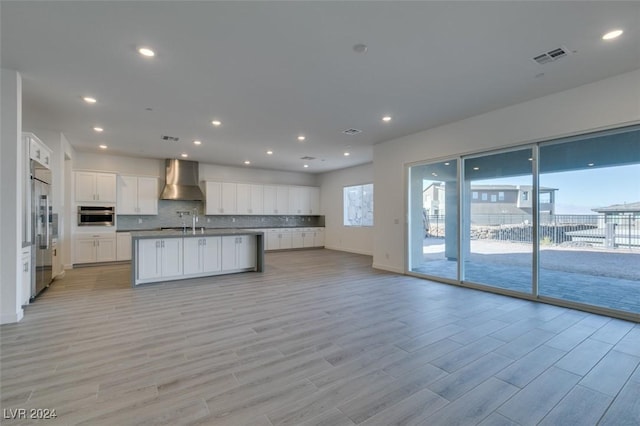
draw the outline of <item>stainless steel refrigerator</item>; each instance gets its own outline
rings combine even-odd
[[[31,215],[32,271],[31,299],[35,298],[44,288],[48,287],[52,280],[52,271],[53,249],[52,244],[54,227],[51,200],[51,171],[33,160],[30,162],[31,174]]]

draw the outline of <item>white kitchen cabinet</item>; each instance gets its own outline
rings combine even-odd
[[[137,248],[136,281],[150,280],[160,278],[170,278],[183,275],[183,255],[182,257],[183,242],[183,238],[168,238],[164,239],[142,239],[138,241]]]
[[[308,206],[309,210],[308,215],[320,215],[320,187],[307,187],[309,194],[309,202]]]
[[[324,228],[305,228],[303,235],[303,247],[320,247],[324,246]]]
[[[51,168],[52,154],[52,150],[47,147],[41,140],[31,133],[23,133],[23,140],[27,141],[27,145],[28,150],[29,158],[39,163],[47,168]]]
[[[304,231],[299,229],[291,230],[291,234],[292,248],[302,248],[304,245],[304,235],[305,235]]]
[[[303,187],[291,186],[289,188],[289,192],[288,213],[294,215],[302,215],[306,205],[308,205],[308,193]]]
[[[320,207],[319,204],[319,188],[315,187],[291,186],[289,189],[289,196],[288,213],[294,215],[318,215]]]
[[[246,215],[258,215],[263,214],[263,185],[247,184],[243,184],[237,183],[237,214]]]
[[[292,230],[285,228],[275,228],[273,229],[269,229],[264,232],[266,239],[266,250],[292,249]]]
[[[131,234],[128,232],[117,232],[116,235],[116,261],[126,261],[131,260],[132,255],[131,250]]]
[[[242,235],[244,236],[222,236],[222,271],[228,271],[255,268],[257,263],[256,254],[256,237],[254,236]]]
[[[316,228],[314,231],[314,247],[324,247],[325,241],[324,232],[325,234],[325,229],[323,228]]]
[[[158,179],[151,177],[127,176],[118,176],[117,213],[124,215],[158,215]]]
[[[268,215],[275,215],[277,214],[284,215],[288,214],[289,206],[289,188],[286,186],[265,185],[263,188],[263,214]]]
[[[109,262],[116,260],[116,237],[114,233],[104,233],[100,234],[76,234],[74,238],[74,264],[86,263]]]
[[[21,258],[21,297],[20,297],[22,305],[28,305],[31,297],[31,247],[29,246],[22,249]]]
[[[204,237],[200,238],[194,237],[184,238],[184,254],[183,267],[184,275],[207,274],[213,272],[217,272],[221,270],[221,237]]]
[[[89,172],[75,172],[75,202],[116,202],[116,175],[111,173]]]
[[[219,182],[213,182],[207,181],[205,185],[206,187],[206,202],[205,213],[208,215],[230,215],[237,214],[237,183]]]

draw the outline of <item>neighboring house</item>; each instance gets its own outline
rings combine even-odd
[[[471,219],[472,223],[488,224],[495,221],[513,223],[508,221],[507,216],[513,216],[516,223],[522,222],[522,216],[530,216],[532,212],[532,199],[533,189],[531,185],[472,185],[470,193],[471,211]],[[445,183],[438,182],[430,185],[423,190],[423,206],[427,215],[444,215],[446,210],[445,203]],[[558,189],[544,187],[540,189],[540,213],[550,215],[555,213],[555,193]]]
[[[616,204],[604,207],[595,208],[591,210],[602,215],[598,220],[599,229],[600,228],[604,227],[606,223],[617,223],[615,224],[634,227],[636,223],[640,218],[640,201],[630,203]]]

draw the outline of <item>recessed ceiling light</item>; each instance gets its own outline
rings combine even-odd
[[[307,138],[304,135],[300,135],[297,137],[298,141],[303,141]]]
[[[438,176],[437,173],[433,172],[432,171],[432,176],[437,177]]]
[[[533,158],[529,157],[531,158],[528,158],[528,161],[533,161]]]
[[[348,156],[350,156],[350,152],[344,152],[344,154],[343,155],[347,157]]]
[[[478,170],[481,168],[477,167],[473,167],[473,170]]]
[[[272,155],[273,153],[273,151],[271,150],[269,150],[267,151],[266,152],[267,155]]]
[[[151,49],[147,47],[142,47],[138,49],[138,52],[142,55],[148,57],[153,57],[155,56],[155,52]]]
[[[182,152],[181,157],[186,158],[188,157],[188,154],[187,153],[183,153]]]
[[[252,163],[248,160],[245,160],[244,163],[245,165],[249,165]]]
[[[366,53],[366,52],[368,49],[367,45],[360,43],[353,46],[353,50],[357,53]]]
[[[391,116],[384,116],[382,119],[383,122],[390,122],[392,118]]]
[[[97,100],[96,99],[92,97],[86,96],[87,97],[83,97],[83,100],[88,103],[93,104],[97,102]]]
[[[308,164],[304,164],[303,166],[304,168],[308,168],[310,166]]]
[[[218,127],[222,125],[221,121],[217,120],[213,120],[212,123],[213,126]]]
[[[100,127],[94,127],[93,130],[97,132],[103,132],[104,129]]]
[[[618,29],[605,33],[602,37],[603,40],[612,40],[617,38],[621,35],[623,34],[623,30]]]
[[[588,163],[589,168],[590,167],[593,167],[594,165],[594,163]]]
[[[449,162],[445,162],[444,164],[445,166],[449,166],[451,164]]]
[[[109,147],[106,145],[102,144],[98,146],[100,147],[99,148],[103,149],[107,149]]]
[[[196,145],[200,145],[203,143],[199,140],[195,140],[192,142]]]

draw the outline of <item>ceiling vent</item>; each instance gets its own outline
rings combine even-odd
[[[352,135],[357,134],[362,132],[362,131],[357,129],[351,128],[350,129],[344,130],[343,133],[348,135]]]
[[[172,142],[177,142],[179,141],[179,137],[168,136],[166,135],[162,135],[161,138],[162,140]]]
[[[539,64],[546,64],[567,56],[570,51],[564,47],[560,47],[541,54],[534,57],[533,60]]]
[[[299,159],[304,160],[308,160],[306,161],[314,160],[317,158],[315,157],[308,156],[304,156]]]

